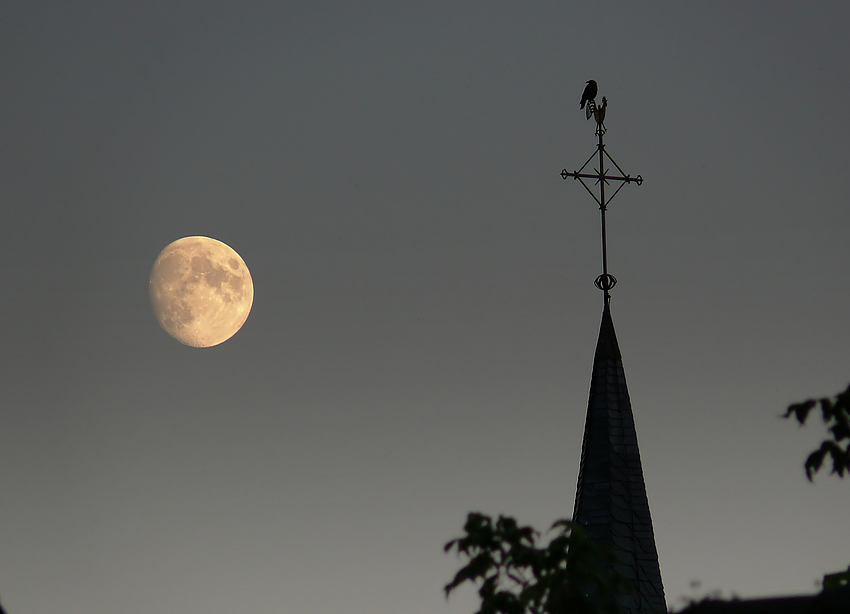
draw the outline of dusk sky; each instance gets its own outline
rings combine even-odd
[[[402,2],[12,2],[0,7],[0,527],[0,599],[10,614],[275,613],[314,614],[465,614],[475,610],[474,590],[461,590],[446,601],[441,590],[463,562],[441,548],[460,533],[468,512],[504,513],[541,528],[572,514],[593,356],[602,312],[602,294],[592,284],[601,269],[598,207],[578,182],[559,175],[578,168],[595,150],[594,126],[578,108],[585,81],[595,79],[608,102],[606,148],[626,173],[644,176],[643,186],[626,185],[608,209],[609,270],[619,280],[610,305],[628,381],[668,605],[715,591],[743,597],[814,592],[816,579],[850,565],[847,531],[850,484],[824,472],[809,484],[802,463],[826,432],[818,422],[802,428],[778,417],[792,401],[838,393],[850,383],[850,185],[847,174],[850,128],[850,5],[839,2]],[[211,236],[233,247],[247,263],[255,284],[254,308],[240,333],[207,350],[183,346],[160,329],[147,296],[151,267],[164,246],[187,235]]]

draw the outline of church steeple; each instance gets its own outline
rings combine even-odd
[[[580,524],[594,542],[611,546],[617,558],[616,569],[633,584],[635,591],[621,600],[623,612],[630,614],[666,612],[664,593],[639,451],[633,415],[620,352],[607,301],[604,309],[594,360],[573,519]]]
[[[654,614],[666,612],[666,604],[638,446],[634,420],[620,352],[610,311],[610,291],[618,281],[608,271],[606,220],[607,205],[626,183],[642,184],[643,178],[627,176],[605,150],[603,139],[606,130],[604,123],[607,100],[603,97],[601,106],[597,106],[594,99],[587,101],[587,118],[594,117],[596,121],[597,150],[579,170],[571,173],[564,169],[561,174],[563,180],[571,177],[581,182],[600,207],[601,217],[603,273],[596,278],[595,285],[604,292],[602,320],[594,360],[573,519],[584,528],[588,537],[598,544],[610,546],[616,556],[615,568],[632,583],[634,591],[618,599],[623,614]],[[615,181],[621,183],[606,201],[605,186]],[[597,154],[599,166],[594,173],[583,172]],[[612,176],[605,167],[607,158],[621,174]],[[593,179],[599,188],[599,196],[585,183],[585,179]]]

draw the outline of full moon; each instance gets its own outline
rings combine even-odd
[[[231,338],[242,326],[248,317],[253,301],[253,281],[245,263],[236,251],[220,241],[202,236],[191,236],[176,240],[163,249],[156,261],[151,272],[149,289],[152,306],[159,323],[167,333],[185,345],[202,348],[215,346]]]

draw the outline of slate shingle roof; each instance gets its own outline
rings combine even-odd
[[[635,592],[621,601],[623,614],[641,614],[667,611],[631,406],[620,353],[609,308],[606,303],[604,310],[594,361],[573,519],[585,528],[587,535],[597,543],[611,545],[618,558],[617,570],[634,584]]]

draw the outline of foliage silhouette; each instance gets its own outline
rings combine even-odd
[[[801,425],[805,424],[812,410],[819,405],[821,412],[821,416],[832,439],[825,439],[820,446],[807,457],[804,466],[808,480],[812,481],[813,475],[820,470],[827,456],[832,460],[831,474],[837,474],[841,478],[850,473],[850,384],[847,389],[832,398],[811,399],[789,406],[783,417],[787,419],[794,416]],[[850,566],[845,570],[824,575],[822,583],[823,592],[850,587]]]
[[[811,482],[814,474],[820,470],[827,456],[832,460],[832,469],[831,473],[843,478],[846,473],[850,473],[850,386],[843,392],[838,394],[833,398],[810,399],[806,401],[789,406],[783,417],[787,419],[794,416],[801,425],[805,424],[812,409],[819,405],[821,410],[822,418],[831,437],[823,441],[818,449],[812,452],[806,460],[804,465],[807,477]]]
[[[614,570],[614,553],[598,546],[586,537],[579,526],[568,520],[558,520],[549,531],[558,531],[547,545],[538,547],[536,542],[541,534],[529,526],[521,526],[511,517],[499,516],[495,524],[490,516],[474,512],[468,515],[463,536],[449,541],[444,548],[447,553],[454,549],[469,561],[445,587],[446,598],[463,583],[481,584],[478,593],[482,603],[476,614],[612,614],[618,612],[616,596],[628,592],[631,585]]]

